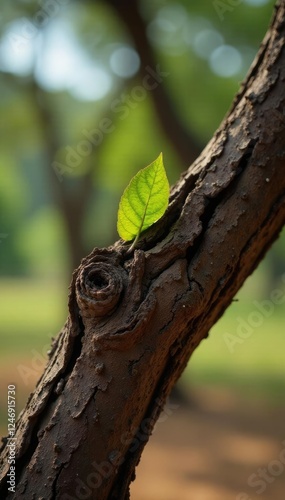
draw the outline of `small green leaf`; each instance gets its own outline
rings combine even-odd
[[[169,193],[169,183],[166,174],[161,153],[157,159],[148,166],[139,171],[132,179],[122,195],[119,206],[118,214],[117,229],[120,237],[126,241],[135,240],[131,248],[133,248],[140,235],[141,232],[148,228],[162,217],[168,207]]]

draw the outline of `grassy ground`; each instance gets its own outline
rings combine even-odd
[[[2,279],[0,285],[1,308],[0,319],[1,328],[0,339],[0,435],[6,434],[7,410],[7,386],[14,383],[17,389],[16,400],[18,413],[24,405],[27,398],[41,374],[45,365],[47,351],[51,343],[51,337],[56,335],[62,326],[67,313],[67,305],[66,291],[63,284],[60,285],[53,281],[39,281],[12,279]]]
[[[67,303],[66,292],[63,284],[58,284],[55,282],[45,281],[19,280],[7,279],[1,281],[0,285],[1,307],[1,332],[0,336],[1,348],[0,358],[7,355],[12,356],[19,354],[27,355],[33,349],[41,348],[45,344],[51,336],[56,334],[61,327],[65,318],[67,309]]]
[[[218,323],[212,329],[209,338],[203,341],[194,353],[182,378],[183,383],[201,384],[226,386],[230,386],[241,392],[250,396],[253,394],[263,396],[277,402],[283,394],[282,402],[284,397],[285,383],[284,344],[284,327],[285,321],[284,306],[276,306],[270,317],[254,316],[258,310],[254,304],[242,297],[239,302],[234,302]],[[255,323],[260,326],[253,327],[252,319],[261,320]],[[242,338],[240,334],[246,332],[248,338]],[[243,330],[239,327],[243,323]]]
[[[203,341],[194,354],[182,378],[183,387],[195,387],[203,385],[230,387],[244,394],[266,397],[278,403],[284,390],[285,365],[284,360],[284,305],[274,305],[270,314],[256,316],[257,307],[247,290],[240,295],[239,301],[233,303],[224,316],[212,330],[209,338]],[[20,405],[24,404],[24,400],[43,370],[46,352],[50,344],[51,337],[57,333],[63,324],[67,313],[66,285],[49,281],[43,282],[27,280],[2,280],[0,287],[1,304],[0,365],[1,396],[0,403],[0,428],[5,417],[6,393],[5,385],[16,381],[18,385],[18,394]],[[240,327],[241,321],[248,338],[240,337]]]

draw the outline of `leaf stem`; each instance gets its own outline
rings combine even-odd
[[[141,233],[141,230],[139,230],[139,231],[130,247],[127,252],[128,254],[132,252],[135,248],[136,244],[137,243]]]

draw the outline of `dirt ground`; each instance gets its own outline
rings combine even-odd
[[[285,406],[278,408],[261,401],[250,400],[235,396],[227,389],[203,389],[192,392],[192,403],[187,408],[183,405],[171,410],[167,420],[156,425],[153,435],[144,452],[137,470],[137,477],[131,488],[131,500],[285,500]]]
[[[280,407],[261,400],[250,399],[237,394],[226,388],[203,388],[191,390],[191,400],[185,404],[170,401],[155,428],[150,441],[147,445],[137,470],[137,478],[131,488],[131,500],[285,500],[285,402],[280,402]],[[29,384],[25,385],[16,369],[8,361],[0,366],[0,410],[4,417],[6,409],[6,392],[8,383],[15,383],[17,388],[18,411],[23,406],[29,392],[34,386],[39,374],[35,371],[29,379]],[[5,429],[2,425],[1,434],[7,434]],[[252,482],[248,484],[250,477]]]

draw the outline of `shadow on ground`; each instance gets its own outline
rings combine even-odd
[[[239,397],[228,389],[214,388],[202,388],[191,391],[191,404],[177,406],[165,421],[157,424],[152,437],[146,448],[137,470],[137,478],[131,489],[131,500],[285,500],[285,406],[279,407],[261,399]]]

